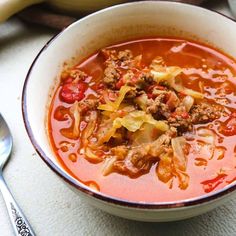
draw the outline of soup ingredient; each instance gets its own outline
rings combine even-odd
[[[61,90],[60,95],[62,100],[68,103],[74,103],[75,101],[79,101],[83,99],[85,96],[85,94],[84,94],[87,88],[86,84],[82,82],[77,82],[79,83],[68,83],[64,84]]]

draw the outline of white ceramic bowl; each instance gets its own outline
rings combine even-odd
[[[146,1],[127,4],[111,7],[88,16],[78,21],[70,26],[46,44],[34,61],[29,71],[24,85],[22,106],[24,119],[27,131],[32,142],[37,152],[50,168],[61,177],[61,180],[68,184],[76,193],[93,205],[112,214],[126,218],[145,221],[169,221],[183,219],[195,216],[210,210],[221,204],[232,195],[236,188],[235,183],[233,183],[220,190],[197,198],[180,201],[159,203],[132,202],[119,199],[99,193],[95,192],[72,177],[62,168],[56,159],[49,143],[45,126],[45,118],[47,114],[47,108],[50,94],[58,83],[57,76],[59,74],[64,62],[76,56],[77,62],[87,56],[99,49],[108,45],[124,40],[150,36],[172,36],[183,37],[196,40],[207,43],[222,50],[233,57],[236,57],[236,23],[221,15],[199,7],[177,3],[163,2],[151,2]]]

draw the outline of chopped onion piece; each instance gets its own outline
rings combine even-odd
[[[192,97],[188,95],[182,100],[182,102],[187,112],[189,112],[192,107],[194,103],[194,101],[193,97]]]
[[[215,153],[216,147],[215,142],[216,144],[216,134],[211,130],[207,128],[201,128],[199,129],[198,129],[197,133],[200,138],[201,139],[197,140],[197,143],[200,144],[201,148],[201,153],[205,154],[205,155],[209,156],[209,159],[211,159],[213,158]]]
[[[199,137],[200,135],[201,139],[201,140],[209,144],[213,144],[214,146],[216,139],[216,135],[212,130],[205,128],[200,128],[197,133]]]
[[[113,164],[115,163],[116,159],[116,157],[110,157],[112,158],[108,158],[105,160],[102,172],[103,175],[106,176],[110,174],[113,170]]]

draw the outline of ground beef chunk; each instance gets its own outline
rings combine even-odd
[[[120,63],[120,66],[128,66],[131,62],[131,61],[133,58],[132,52],[129,50],[125,50],[123,51],[119,51],[117,58],[119,63]]]
[[[105,84],[109,87],[114,89],[120,77],[119,67],[120,68],[124,68],[129,66],[133,58],[132,52],[129,50],[121,51],[117,53],[115,50],[103,50],[103,54],[107,59],[105,62],[106,67],[104,71],[104,76],[103,80]]]
[[[210,122],[220,117],[220,116],[223,111],[220,107],[221,106],[216,106],[211,104],[205,103],[199,103],[201,104],[194,105],[190,111],[190,113],[186,113],[185,109],[186,108],[179,106],[174,113],[174,116],[172,112],[172,114],[168,119],[168,123],[171,127],[175,127],[177,130],[179,135],[187,131],[191,131],[193,129],[193,125],[196,124],[200,124]]]
[[[165,92],[161,94],[154,99],[148,99],[147,106],[147,113],[151,113],[155,118],[162,117],[168,118],[170,115],[170,111],[168,105],[166,105],[164,101],[166,93]]]
[[[149,84],[153,83],[154,79],[153,75],[149,72],[142,72],[140,76],[141,79],[145,82]]]
[[[185,106],[180,106],[175,109],[175,111],[169,117],[167,121],[168,121],[169,126],[172,127],[176,128],[178,135],[183,135],[181,134],[187,131],[191,131],[193,127],[192,122],[190,115],[186,112],[186,110]]]
[[[118,80],[120,75],[119,74],[118,70],[117,70],[115,65],[111,64],[104,70],[104,75],[105,75],[103,79],[104,83],[109,87],[111,88],[115,88],[115,86]]]
[[[106,61],[111,60],[115,61],[116,59],[117,61],[117,54],[116,50],[102,49],[100,52],[100,53],[102,56]]]
[[[111,153],[115,156],[116,156],[118,160],[123,160],[125,159],[128,152],[128,147],[124,145],[119,145],[121,146],[117,146],[110,149]]]
[[[127,93],[125,97],[125,99],[129,99],[127,100],[133,99],[140,95],[141,94],[143,94],[136,90],[131,90],[128,92]]]
[[[171,127],[176,128],[179,135],[180,135],[185,132],[187,131],[191,131],[193,127],[192,123],[190,122],[192,122],[190,117],[188,118],[184,118],[180,115],[177,115],[173,117],[170,116],[168,119],[168,123],[170,126]]]
[[[129,70],[123,77],[123,82],[131,86],[135,86],[136,89],[141,90],[150,85],[153,81],[153,75],[152,75],[148,72],[140,72],[138,70],[135,74],[132,70]]]
[[[194,105],[190,111],[191,119],[192,123],[195,124],[206,123],[214,120],[220,117],[223,110],[220,106],[216,106],[211,104],[205,103],[199,103],[201,104]]]
[[[95,110],[93,109],[97,108],[98,104],[98,100],[94,99],[87,99],[83,100],[79,102],[79,106],[80,108],[82,113],[86,113],[89,110]]]
[[[141,72],[137,77],[136,81],[136,85],[138,89],[143,89],[148,86],[152,83],[154,79],[153,80],[153,75],[149,72]]]

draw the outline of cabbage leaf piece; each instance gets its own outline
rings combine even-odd
[[[143,111],[136,110],[131,112],[123,117],[118,117],[114,120],[111,129],[97,142],[100,144],[107,142],[115,135],[117,129],[124,127],[129,131],[131,132],[135,132],[139,130],[144,123],[152,124],[155,128],[163,132],[167,131],[170,127],[163,121],[158,121],[153,118],[150,114],[147,114]]]
[[[147,114],[143,111],[136,110],[136,111],[131,112],[127,115],[122,118],[119,117],[114,120],[113,123],[113,127],[115,127],[119,128],[122,126],[126,128],[128,130],[132,132],[139,130],[144,123],[148,123],[153,125],[159,130],[164,132],[168,130],[169,127],[168,126],[164,121],[158,121],[153,118],[152,115],[148,114]]]
[[[175,78],[183,72],[183,71],[180,67],[176,66],[164,66],[159,64],[153,63],[150,65],[151,69],[151,73],[153,76],[155,81],[159,84],[159,83],[164,81],[171,87],[178,92],[182,92],[186,94],[187,95],[194,97],[192,98],[200,99],[204,98],[204,95],[202,93],[195,91],[191,89],[185,88],[179,80],[177,83],[177,78]]]
[[[98,109],[106,111],[113,112],[118,110],[121,104],[124,99],[126,94],[131,90],[133,89],[132,87],[125,85],[121,87],[119,91],[119,95],[117,99],[114,102],[108,101],[107,100],[105,104],[100,104],[98,107]]]

